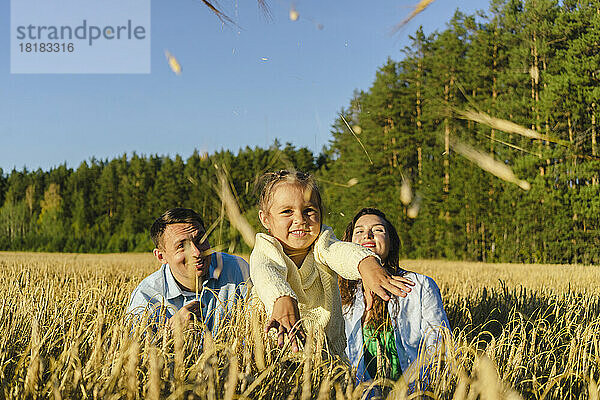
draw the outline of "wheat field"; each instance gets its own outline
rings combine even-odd
[[[291,354],[288,348],[278,349],[273,340],[262,333],[264,315],[257,316],[256,307],[239,304],[229,324],[214,339],[197,325],[187,329],[148,331],[131,329],[124,316],[124,309],[131,292],[143,278],[159,266],[150,254],[103,255],[23,253],[0,252],[0,397],[8,399],[35,398],[129,399],[190,398],[225,399],[249,398],[282,399],[288,398],[357,399],[363,397],[367,385],[355,386],[349,366],[327,355],[318,334],[311,332],[302,353]],[[453,336],[446,338],[444,350],[437,355],[430,374],[431,385],[425,392],[419,384],[408,391],[405,381],[378,381],[391,398],[490,399],[599,399],[600,329],[599,270],[589,266],[531,265],[404,260],[404,268],[432,276],[440,285]]]

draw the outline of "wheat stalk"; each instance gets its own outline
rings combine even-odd
[[[477,165],[484,170],[491,173],[501,179],[514,184],[525,190],[530,190],[530,184],[524,180],[518,179],[510,168],[505,164],[496,160],[488,154],[479,151],[463,143],[455,141],[451,143],[453,149],[466,158]]]

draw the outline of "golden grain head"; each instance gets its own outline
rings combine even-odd
[[[414,8],[413,10],[406,18],[393,28],[394,33],[398,31],[399,30],[411,20],[426,9],[434,0],[421,0]]]
[[[411,203],[412,199],[412,191],[409,182],[405,179],[403,177],[400,192],[400,199],[402,203],[402,204],[407,205]]]
[[[418,203],[413,203],[407,210],[407,216],[412,219],[414,219],[418,217],[418,215],[420,207]]]
[[[351,187],[357,184],[358,183],[358,179],[356,178],[352,178],[348,180],[347,185],[349,187]]]
[[[216,173],[219,186],[217,189],[217,193],[225,207],[228,219],[234,228],[241,234],[243,239],[250,248],[254,248],[255,237],[256,233],[254,229],[242,214],[237,201],[232,192],[226,171],[222,168],[216,168]]]
[[[527,138],[547,141],[560,144],[565,146],[569,146],[568,142],[543,134],[510,121],[503,119],[494,117],[482,112],[471,110],[455,110],[458,115],[462,118],[486,125],[492,128],[500,130],[509,133],[517,134]]]
[[[176,75],[180,75],[182,71],[181,65],[178,61],[170,52],[166,50],[165,55],[167,59],[168,64],[170,68]]]
[[[461,142],[455,141],[452,145],[453,149],[470,161],[476,164],[484,170],[507,182],[515,184],[524,190],[530,190],[530,184],[526,181],[517,178],[510,167],[504,163],[494,159],[493,157],[486,153],[477,150]]]

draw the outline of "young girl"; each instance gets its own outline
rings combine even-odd
[[[271,316],[266,327],[267,331],[273,328],[278,329],[278,342],[281,347],[285,334],[290,339],[293,351],[297,351],[296,334],[296,324],[301,317],[306,324],[324,329],[331,352],[343,356],[346,343],[338,282],[338,274],[347,279],[355,280],[362,279],[369,309],[372,300],[371,291],[386,300],[390,299],[388,292],[403,297],[410,289],[411,281],[401,277],[391,276],[381,265],[373,252],[357,244],[337,241],[331,228],[322,225],[323,208],[319,191],[312,176],[299,172],[283,170],[278,172],[265,174],[261,179],[262,185],[259,201],[259,220],[269,234],[257,234],[255,246],[250,257],[250,274],[256,293]]]

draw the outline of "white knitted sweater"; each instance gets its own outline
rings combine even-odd
[[[301,317],[306,327],[313,326],[324,330],[333,353],[343,356],[346,342],[338,281],[338,274],[347,279],[354,280],[360,279],[358,264],[367,256],[376,256],[373,252],[357,244],[339,241],[330,227],[323,226],[321,232],[299,269],[284,252],[281,243],[274,237],[260,233],[256,235],[255,246],[250,257],[250,274],[256,293],[265,306],[267,313],[271,316],[275,300],[282,296],[291,296],[297,300]]]

